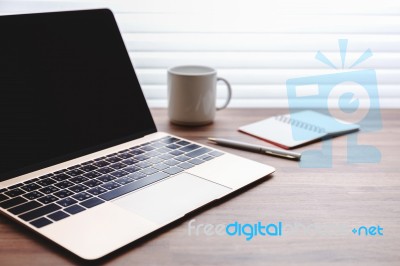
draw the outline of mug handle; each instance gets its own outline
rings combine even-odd
[[[217,77],[217,83],[218,81],[222,81],[226,84],[228,91],[228,93],[226,101],[221,107],[216,107],[217,112],[218,111],[226,108],[228,105],[231,99],[232,94],[232,90],[230,84],[226,79],[219,77]]]

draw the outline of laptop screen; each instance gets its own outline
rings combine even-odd
[[[0,16],[0,181],[33,171],[125,142],[157,131],[134,71],[128,54],[111,11],[103,9],[99,10],[78,11],[8,16]]]

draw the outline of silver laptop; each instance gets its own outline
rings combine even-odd
[[[274,168],[178,137],[157,131],[114,18],[110,10],[93,10],[5,16],[0,17],[0,139],[0,212],[87,260],[97,259],[182,217],[186,214],[210,202],[223,197],[273,172]]]

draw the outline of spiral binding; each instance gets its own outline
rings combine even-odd
[[[275,116],[275,119],[278,121],[300,128],[318,133],[325,133],[325,129],[309,123],[303,122],[302,121],[290,118],[288,116],[282,115],[278,115],[280,116]]]

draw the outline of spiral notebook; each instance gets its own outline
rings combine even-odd
[[[359,125],[350,123],[313,111],[302,111],[296,113],[276,116],[250,124],[240,127],[239,131],[243,132],[261,139],[283,148],[290,149],[324,138],[333,137],[359,130]]]

